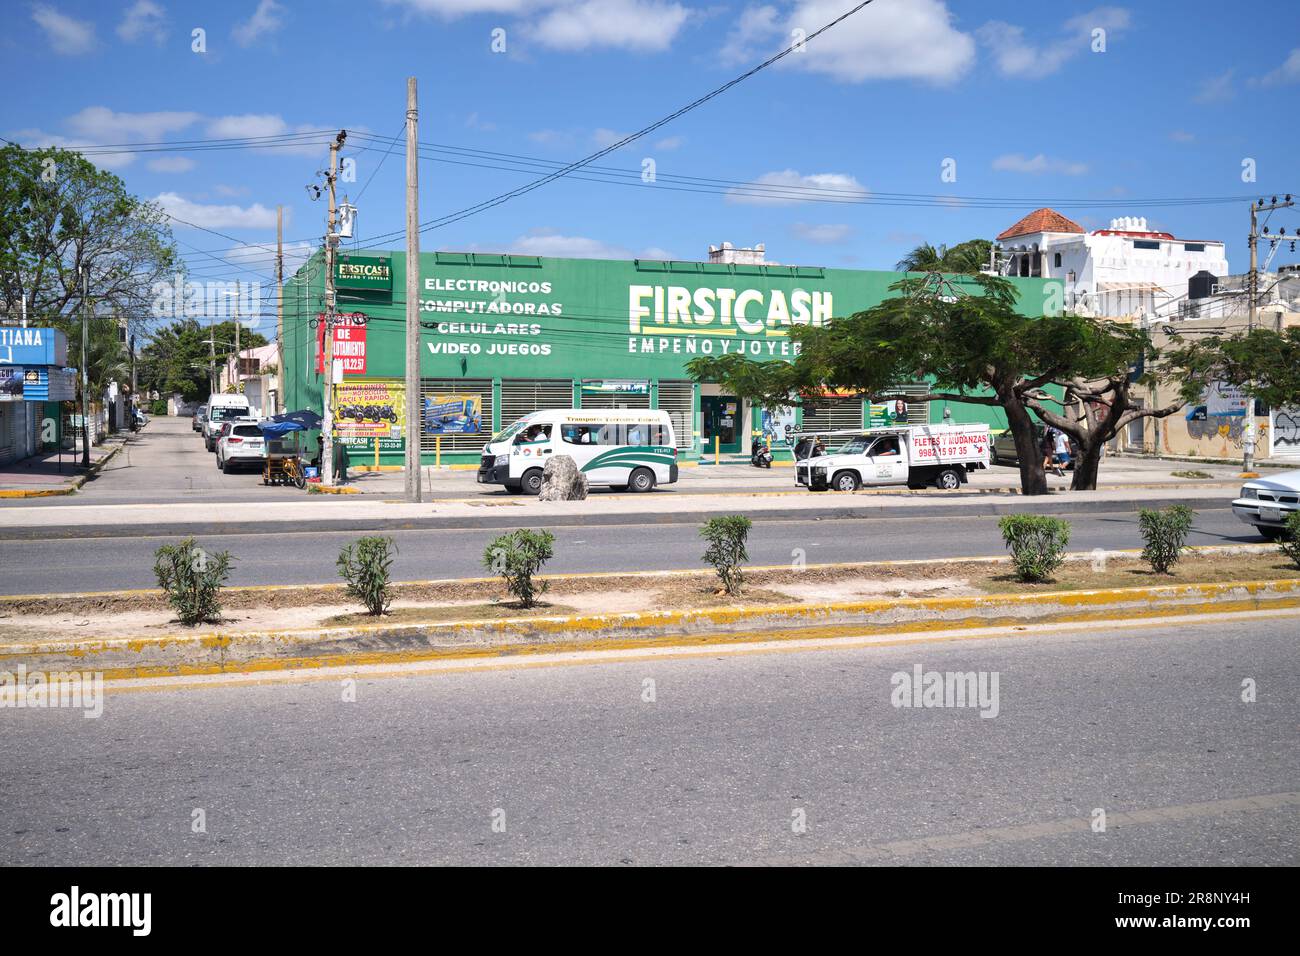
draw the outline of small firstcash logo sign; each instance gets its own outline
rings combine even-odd
[[[68,893],[56,893],[51,898],[50,924],[54,927],[129,927],[136,937],[148,936],[151,931],[151,893],[84,893],[74,884]]]

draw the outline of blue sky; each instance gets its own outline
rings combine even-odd
[[[1210,2],[996,4],[974,0],[880,0],[770,69],[600,163],[637,172],[651,159],[659,178],[651,186],[562,181],[423,236],[423,249],[517,251],[537,254],[703,258],[709,243],[764,244],[774,262],[886,269],[919,240],[945,243],[992,236],[1038,205],[1086,199],[1093,207],[1057,206],[1088,228],[1136,214],[1182,238],[1223,239],[1234,273],[1246,269],[1247,203],[1158,207],[1142,200],[1263,195],[1299,190],[1300,4],[1287,0],[1254,4],[1241,14]],[[406,76],[419,77],[422,142],[558,161],[574,160],[682,106],[788,44],[794,29],[810,32],[854,5],[853,0],[746,3],[721,0],[229,0],[220,4],[154,0],[12,3],[0,49],[26,92],[0,105],[0,134],[30,146],[178,141],[344,128],[390,138],[403,130]],[[123,177],[131,191],[241,243],[273,243],[275,204],[286,205],[286,239],[304,250],[323,233],[324,203],[310,201],[306,188],[326,161],[322,145],[286,149],[137,152],[95,158]],[[356,182],[342,185],[360,207],[360,237],[403,229],[404,152],[400,143],[388,157],[358,136],[344,154],[356,160]],[[421,220],[430,220],[523,184],[535,175],[425,160],[421,167]],[[174,231],[198,278],[264,278],[265,254],[189,226]],[[918,206],[880,205],[881,193],[1011,199],[1010,208],[983,208],[953,200]],[[728,181],[776,184],[786,190],[780,203],[728,190]],[[717,180],[702,193],[664,188],[670,175]],[[796,194],[874,200],[849,204],[788,200]],[[1275,216],[1273,226],[1300,227],[1297,214]],[[1245,160],[1253,160],[1258,182],[1242,182]],[[193,30],[203,29],[206,52],[193,52]],[[945,160],[955,160],[955,182],[942,179]],[[197,250],[237,262],[242,272]],[[1298,260],[1284,251],[1273,264]]]

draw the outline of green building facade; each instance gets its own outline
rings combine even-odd
[[[741,353],[756,360],[790,360],[796,353],[788,332],[794,324],[823,324],[881,302],[901,273],[798,266],[727,264],[683,261],[560,259],[517,255],[437,252],[420,255],[421,393],[430,412],[467,402],[471,411],[451,425],[426,423],[420,436],[423,461],[454,465],[473,465],[490,436],[531,410],[560,407],[665,408],[673,418],[683,463],[749,453],[753,443],[774,439],[778,460],[789,459],[780,440],[787,431],[861,427],[902,412],[869,405],[857,397],[826,395],[809,408],[791,409],[776,420],[710,384],[691,382],[684,365],[695,356]],[[377,441],[380,466],[400,466],[407,424],[394,421],[385,406],[401,405],[405,367],[405,255],[398,251],[342,252],[336,267],[339,312],[359,317],[344,321],[334,343],[343,368],[336,404],[359,420],[339,419],[354,465],[373,463]],[[284,383],[286,407],[321,410],[324,384],[317,317],[324,309],[323,256],[318,252],[284,285]],[[980,405],[925,403],[906,406],[907,422],[988,422],[995,430],[1006,427],[1001,410]],[[1027,314],[1041,314],[1047,292],[1044,279],[1016,279]]]

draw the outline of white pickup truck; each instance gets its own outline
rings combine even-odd
[[[814,491],[834,490],[852,491],[864,486],[901,485],[916,489],[930,485],[953,491],[966,481],[969,471],[990,467],[990,434],[987,424],[953,425],[904,426],[829,433],[825,437],[827,452],[795,462],[796,483]]]

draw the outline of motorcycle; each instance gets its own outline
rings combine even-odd
[[[751,466],[758,468],[771,468],[773,459],[771,451],[765,444],[759,444],[754,447],[751,454]]]

